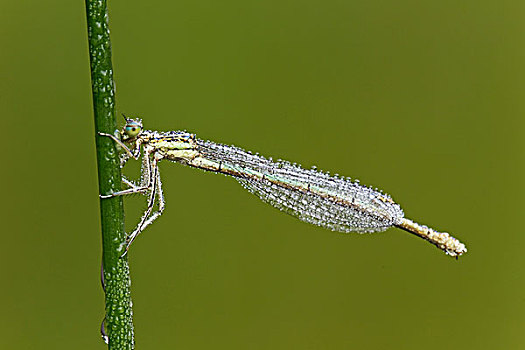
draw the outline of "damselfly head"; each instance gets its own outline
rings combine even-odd
[[[142,130],[143,130],[142,121],[143,120],[139,119],[126,118],[126,124],[123,129],[122,131],[123,141],[126,141],[134,139],[141,134]]]

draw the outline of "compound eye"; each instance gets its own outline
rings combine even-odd
[[[142,129],[141,125],[140,125],[137,123],[128,123],[130,124],[126,125],[125,130],[126,135],[130,137],[135,137],[141,133]]]

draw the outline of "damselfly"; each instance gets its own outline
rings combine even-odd
[[[313,169],[309,170],[285,161],[276,161],[243,150],[239,148],[198,139],[195,135],[184,131],[161,132],[144,130],[141,119],[126,119],[126,124],[120,132],[120,138],[114,135],[99,133],[114,140],[125,151],[121,156],[121,167],[131,158],[138,160],[142,154],[142,171],[140,183],[136,184],[123,177],[123,182],[130,188],[107,195],[101,195],[102,198],[139,193],[148,195],[148,205],[137,226],[127,239],[126,250],[141,232],[163,213],[165,204],[158,164],[161,160],[165,159],[208,171],[226,174],[233,177],[247,189],[269,204],[298,218],[303,221],[341,232],[379,232],[393,226],[403,229],[430,242],[451,256],[458,257],[467,251],[465,245],[445,232],[439,232],[405,218],[402,208],[393,201],[389,195],[345,178],[330,175]]]

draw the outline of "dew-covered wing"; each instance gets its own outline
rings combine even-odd
[[[324,197],[313,191],[306,192],[297,190],[264,180],[245,179],[237,178],[240,183],[248,190],[266,202],[277,208],[306,222],[340,232],[380,232],[397,223],[404,216],[401,208],[393,202],[384,202],[378,198],[385,195],[374,190],[342,179],[335,179],[339,181],[348,182],[345,187],[340,183],[341,190],[345,191],[346,204],[337,201],[332,197]],[[312,189],[317,188],[316,185],[310,185]],[[354,205],[350,205],[353,201]]]

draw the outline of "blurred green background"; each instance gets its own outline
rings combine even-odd
[[[137,349],[519,349],[525,344],[524,213],[524,119],[525,2],[516,1],[173,1],[154,2],[117,0],[109,2],[118,111],[143,116],[147,128],[162,130],[186,129],[209,139],[360,179],[362,183],[384,189],[403,207],[408,218],[454,234],[468,245],[469,252],[457,262],[422,240],[397,229],[374,235],[344,235],[307,225],[264,204],[228,178],[165,162],[161,164],[167,207],[164,215],[134,243],[130,255]],[[5,1],[0,4],[0,110],[2,117],[2,182],[0,266],[0,349],[105,349],[97,331],[105,309],[99,279],[101,244],[89,68],[84,2],[80,1]],[[146,202],[143,197],[126,198],[127,228],[134,227]],[[131,166],[127,173],[136,175],[139,167]]]

